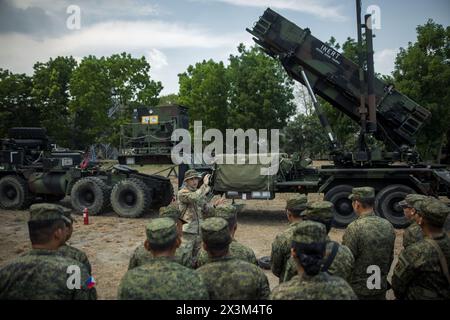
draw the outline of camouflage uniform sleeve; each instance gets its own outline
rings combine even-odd
[[[138,265],[137,258],[137,254],[138,248],[136,248],[133,253],[130,259],[128,267],[128,270],[130,270],[137,267]]]
[[[253,250],[249,250],[249,254],[248,252],[249,257],[247,258],[249,258],[249,262],[257,266],[258,266],[258,264],[256,256]]]
[[[339,257],[337,257],[336,264],[337,262],[339,267],[338,270],[339,270],[336,274],[336,275],[341,277],[345,280],[347,281],[349,280],[354,268],[354,263],[355,261],[352,252],[348,247],[344,245],[340,245],[338,253]],[[334,267],[332,263],[330,269]]]
[[[297,276],[297,269],[296,264],[292,257],[290,257],[287,262],[283,279],[283,282],[287,282],[291,280],[296,274]]]
[[[87,256],[84,252],[81,252],[80,258],[80,262],[84,264],[82,265],[85,265],[89,274],[92,274],[92,270],[91,265]]]
[[[265,300],[269,299],[270,293],[270,288],[267,276],[265,275],[263,271],[262,271],[257,267],[259,279],[259,297],[256,299],[261,300]]]
[[[413,259],[415,248],[413,247],[409,247],[403,250],[400,255],[397,263],[394,269],[392,280],[392,288],[397,299],[404,299],[410,282],[415,276],[415,268]]]
[[[206,251],[202,248],[201,248],[198,255],[197,262],[197,266],[198,268],[206,264],[208,260],[208,255]]]
[[[209,192],[210,188],[209,186],[203,185],[199,188],[199,189],[194,192],[192,192],[181,190],[178,194],[178,201],[182,202],[183,203],[193,204],[200,200],[201,199]]]
[[[352,253],[354,258],[358,257],[358,252],[359,248],[358,247],[358,236],[355,229],[356,229],[354,224],[350,224],[347,228],[345,232],[343,237],[342,244],[348,247]]]
[[[282,253],[281,246],[282,239],[278,236],[277,236],[272,244],[271,257],[271,268],[272,272],[275,276],[280,277],[283,271],[284,257]]]

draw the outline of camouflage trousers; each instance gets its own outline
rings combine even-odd
[[[196,234],[192,234],[184,233],[183,236],[183,241],[189,242],[191,244],[192,252],[191,256],[192,262],[194,269],[197,268],[197,264],[199,253],[201,248],[202,242],[200,235]]]

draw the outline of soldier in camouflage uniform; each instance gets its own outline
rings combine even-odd
[[[29,234],[32,246],[32,250],[16,259],[0,269],[0,300],[8,299],[19,300],[41,299],[50,300],[93,300],[97,299],[96,288],[87,288],[87,283],[90,276],[85,266],[78,261],[61,255],[57,250],[66,240],[66,228],[65,223],[71,223],[64,215],[62,207],[51,204],[37,204],[30,207],[30,217],[28,223]],[[67,273],[69,266],[77,266],[80,271],[80,289],[68,287],[69,278],[73,274]]]
[[[200,277],[195,271],[183,266],[175,261],[174,257],[176,249],[182,243],[174,219],[165,217],[167,218],[157,218],[150,221],[146,228],[147,239],[145,243],[145,248],[151,252],[153,258],[145,264],[128,271],[122,279],[118,291],[118,298],[122,300],[179,300],[208,299],[208,293],[204,283]]]
[[[66,243],[71,238],[73,231],[73,226],[74,218],[70,215],[71,210],[61,206],[65,216],[71,221],[66,223],[66,230],[67,234],[66,241],[57,251],[62,255],[71,258],[78,261],[84,265],[85,265],[90,275],[92,272],[91,265],[87,256],[84,252]],[[49,205],[58,206],[55,204],[46,204]]]
[[[210,259],[208,263],[197,269],[198,272],[206,284],[211,299],[219,300],[260,300],[268,298],[270,291],[268,280],[264,273],[256,266],[240,259],[234,258],[229,255],[229,246],[232,240],[230,235],[228,223],[225,219],[216,217],[211,217],[202,222],[201,227],[203,245],[204,249],[209,253]]]
[[[209,183],[210,175],[206,175],[203,179],[203,183],[200,188],[197,188],[202,175],[193,169],[186,170],[183,187],[179,191],[177,197],[179,207],[183,219],[188,222],[183,227],[183,236],[184,240],[188,241],[192,247],[192,259],[194,267],[197,265],[198,254],[201,247],[200,224],[204,218],[212,216],[212,210],[219,204],[223,203],[224,199],[222,198],[215,201],[213,205],[208,204],[206,195],[209,193],[210,189]]]
[[[271,292],[270,299],[275,300],[355,300],[356,296],[349,284],[341,278],[321,271],[322,264],[326,248],[326,229],[324,225],[320,223],[312,221],[303,221],[295,226],[292,238],[292,254],[295,260],[298,270],[298,274],[289,281],[279,285]]]
[[[401,253],[397,264],[395,267],[392,279],[392,287],[397,299],[408,300],[450,300],[450,276],[448,268],[450,264],[450,240],[443,228],[446,219],[450,212],[449,208],[437,199],[430,198],[421,202],[417,222],[423,231],[424,239],[412,244],[404,249]]]
[[[140,244],[135,250],[129,262],[128,270],[135,268],[144,264],[152,260],[153,258],[150,251],[145,248],[144,244]],[[175,260],[184,266],[191,268],[193,268],[192,255],[192,244],[189,242],[182,242],[180,246],[175,253]],[[181,238],[182,232],[182,226],[187,222],[181,218],[181,213],[176,205],[171,204],[169,206],[160,208],[160,217],[168,217],[174,219],[177,225],[177,231]]]
[[[403,209],[406,218],[412,222],[409,227],[404,230],[403,237],[403,247],[405,248],[412,244],[417,242],[423,239],[422,231],[420,227],[415,220],[420,207],[421,202],[429,198],[427,196],[418,194],[408,194],[403,201],[400,201],[399,204]]]
[[[299,195],[287,200],[286,205],[286,212],[289,225],[287,229],[277,236],[272,244],[271,257],[271,269],[273,274],[279,278],[279,282],[282,283],[285,277],[287,263],[291,255],[291,244],[293,231],[296,225],[302,221],[300,214],[306,209],[307,201],[307,197],[304,195]]]
[[[322,269],[322,271],[342,278],[347,281],[349,280],[354,267],[354,258],[352,253],[348,247],[333,241],[327,236],[327,243],[324,263]],[[304,220],[316,221],[325,225],[327,233],[330,231],[334,214],[333,209],[333,203],[326,201],[315,201],[317,202],[308,203],[307,208],[301,215]],[[285,275],[284,282],[288,281],[297,274],[297,266],[292,256],[288,261]]]
[[[255,254],[252,249],[240,243],[234,239],[234,237],[237,227],[237,214],[236,209],[233,205],[229,204],[221,205],[214,209],[213,214],[215,217],[219,217],[227,220],[229,226],[230,234],[232,240],[229,247],[229,256],[246,261],[253,264],[257,265],[257,260]],[[199,254],[197,263],[197,267],[200,267],[208,262],[208,255],[206,251],[201,247]]]
[[[373,206],[375,197],[375,190],[371,187],[361,187],[357,188],[353,188],[352,193],[348,198],[351,200],[354,211],[358,216],[356,220],[349,224],[343,237],[343,244],[350,248],[355,259],[354,268],[350,278],[349,282],[359,299],[380,300],[386,299],[386,292],[388,288],[387,277],[389,271],[393,260],[394,252],[395,232],[393,226],[386,219],[376,216],[373,210]],[[380,289],[369,289],[367,285],[367,280],[372,274],[367,272],[368,266],[379,266],[381,279]]]

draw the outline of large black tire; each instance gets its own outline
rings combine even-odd
[[[99,178],[95,177],[86,177],[77,181],[73,186],[70,194],[72,207],[77,213],[81,214],[86,207],[90,215],[97,215],[107,210],[110,206],[110,188],[106,184],[106,183]]]
[[[382,217],[388,220],[396,228],[403,228],[407,227],[410,223],[404,215],[403,210],[398,203],[403,200],[407,194],[416,193],[414,190],[407,186],[398,184],[396,185],[390,185],[382,189],[377,195],[375,201],[375,211]]]
[[[24,209],[28,207],[32,200],[32,196],[29,191],[26,181],[22,178],[18,176],[12,175],[8,175],[0,179],[0,208],[5,209]]]
[[[171,183],[170,182],[166,185],[168,185],[168,188],[163,193],[161,206],[167,206],[173,201],[174,193],[173,187]]]
[[[324,200],[334,203],[334,215],[333,226],[339,228],[344,228],[350,223],[356,219],[357,217],[356,213],[353,211],[352,202],[348,197],[352,192],[352,186],[348,185],[337,185],[329,190],[325,195]]]
[[[136,218],[141,216],[149,210],[152,200],[152,195],[150,190],[143,181],[135,178],[127,178],[117,183],[114,187],[111,193],[111,204],[113,209],[119,216],[127,218]]]

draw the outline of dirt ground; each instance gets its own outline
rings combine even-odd
[[[86,252],[91,262],[99,299],[116,299],[118,285],[127,268],[129,260],[133,251],[145,238],[144,226],[152,218],[157,216],[156,212],[150,213],[139,219],[118,218],[113,212],[98,216],[90,216],[90,225],[84,225],[81,216],[75,216],[77,220],[74,225],[74,232],[70,244]],[[276,235],[286,228],[287,224],[283,209],[285,204],[286,194],[279,194],[274,201],[238,201],[245,205],[239,215],[239,223],[236,235],[237,240],[253,249],[257,258],[270,255],[271,244]],[[30,249],[26,222],[28,217],[27,211],[12,211],[0,210],[0,221],[2,221],[0,228],[0,267]],[[403,231],[397,231],[395,250],[396,258],[401,248],[402,243],[401,236]],[[330,236],[334,240],[340,241],[345,230],[332,229]],[[270,271],[264,270],[269,279],[271,288],[277,285],[278,280]],[[316,199],[320,196],[314,193],[309,196],[311,200]],[[61,202],[69,207],[71,202],[66,199]]]

